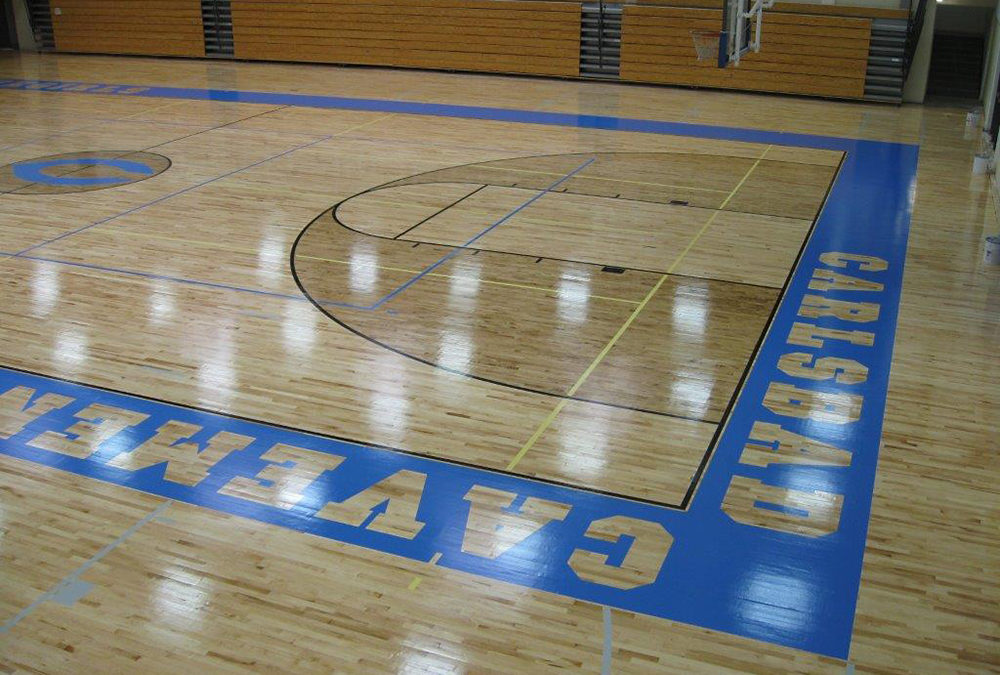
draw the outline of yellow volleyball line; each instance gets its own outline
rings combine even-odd
[[[573,396],[597,367],[617,342],[621,338],[662,285],[668,276],[664,273],[611,339],[569,390],[566,395]],[[528,452],[567,404],[569,399],[564,397],[558,403],[506,467],[507,470],[512,470]]]
[[[725,207],[742,187],[773,146],[768,145],[739,182],[730,192],[721,205],[704,224],[657,282],[624,323],[568,391],[547,416],[538,426],[533,433],[506,467],[508,471],[514,469],[541,437],[568,403],[570,397],[574,396],[632,324],[645,307],[659,290],[667,278],[676,268],[712,224]]]
[[[408,590],[413,591],[419,586],[423,578],[419,576],[414,576],[408,586]],[[429,560],[428,565],[436,565],[442,556],[442,553],[438,552]]]
[[[773,145],[768,145],[732,191],[729,194],[719,208],[724,209],[735,195],[746,182],[752,173],[757,167],[773,147]]]

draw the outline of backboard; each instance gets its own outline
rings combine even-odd
[[[720,39],[718,65],[723,68],[729,65],[738,65],[741,57],[750,51],[758,52],[760,48],[763,10],[772,7],[775,0],[725,0],[722,21],[722,31]]]

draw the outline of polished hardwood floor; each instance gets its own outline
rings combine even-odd
[[[0,252],[0,280],[0,365],[430,457],[663,504],[681,504],[698,472],[842,159],[839,152],[723,140],[365,111],[0,89],[0,165],[91,150],[108,151],[109,162],[158,155],[156,174],[112,189],[65,192],[0,172]],[[893,367],[852,645],[847,661],[548,593],[325,539],[0,455],[0,612],[11,627],[0,635],[0,668],[7,672],[174,672],[189,665],[210,672],[537,672],[559,668],[595,672],[984,673],[1000,670],[997,421],[1000,417],[1000,268],[983,266],[982,240],[999,225],[987,178],[970,174],[975,142],[965,130],[965,109],[886,106],[611,84],[391,70],[204,61],[0,54],[0,77],[322,94],[666,120],[920,144],[920,157]],[[224,489],[248,499],[290,499],[304,484],[277,491],[249,482]],[[69,579],[87,585],[80,597],[38,601]],[[421,488],[405,481],[386,489],[407,504]],[[486,521],[477,546],[502,546]],[[101,171],[70,164],[66,174],[85,179]],[[340,522],[363,521],[365,513],[329,515]],[[60,452],[74,454],[73,441],[56,440]]]

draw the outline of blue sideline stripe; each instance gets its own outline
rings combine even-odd
[[[109,84],[39,80],[8,79],[0,81],[0,89],[14,89],[106,95],[111,94],[145,97],[293,106],[435,116],[442,117],[575,127],[580,128],[673,135],[822,149],[845,150],[855,139],[783,132],[620,117],[522,110],[479,106],[451,105],[419,102],[270,92]]]

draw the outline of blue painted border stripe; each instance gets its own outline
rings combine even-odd
[[[418,560],[443,552],[442,566],[572,597],[841,658],[848,656],[878,455],[902,281],[917,152],[915,145],[649,120],[309,95],[0,79],[0,89],[25,89],[347,109],[674,135],[845,151],[846,159],[734,409],[688,511],[682,512],[437,462],[366,447],[320,447],[329,442],[292,431],[270,431],[256,426],[257,443],[218,464],[218,474],[192,490],[163,479],[162,467],[116,474],[106,463],[128,445],[120,436],[107,440],[90,461],[35,449],[26,442],[36,433],[73,424],[73,414],[90,400],[146,409],[152,417],[138,438],[168,417],[186,418],[214,429],[239,430],[245,422],[161,404],[116,399],[113,393],[0,368],[0,384],[66,392],[81,399],[72,408],[43,416],[17,436],[0,443],[2,453],[119,484]],[[872,348],[836,340],[828,348],[793,348],[785,342],[810,283],[813,269],[825,269],[821,256],[833,250],[871,256],[887,261],[884,274],[849,268],[847,273],[885,285],[880,293],[860,296],[848,289],[825,292],[827,299],[877,302],[882,310],[875,321],[858,325],[830,315],[809,321],[819,327],[869,330],[877,336]],[[868,366],[868,379],[847,389],[865,400],[860,418],[841,426],[780,416],[762,404],[769,386],[791,378],[777,367],[778,358],[792,350],[856,360]],[[571,504],[570,514],[563,523],[551,524],[492,562],[462,552],[461,541],[468,505],[462,496],[474,484]],[[426,472],[428,484],[419,512],[429,525],[411,542],[361,529],[347,529],[316,520],[316,505],[343,498],[393,467]],[[270,442],[279,439],[319,450],[349,453],[352,470],[316,481],[307,498],[291,512],[233,499],[217,492],[228,476],[254,474],[267,465],[260,457]],[[654,583],[628,592],[584,581],[567,566],[568,555],[580,548],[606,555],[610,565],[620,565],[629,542],[608,543],[586,535],[594,519],[623,515],[661,524],[673,537],[674,544]],[[721,508],[733,481],[743,477],[788,490],[827,491],[844,499],[837,530],[818,538],[738,523]],[[753,424],[760,421],[840,446],[852,455],[849,466],[773,464],[752,467],[739,461]],[[794,381],[796,386],[831,394],[842,393],[830,382]],[[778,513],[784,509],[762,508],[760,513]]]
[[[0,79],[0,89],[13,89],[71,93],[112,95],[254,104],[281,105],[317,108],[422,115],[440,117],[561,126],[592,129],[672,135],[846,151],[856,139],[667,121],[502,108],[318,95],[252,91],[111,84],[40,80]]]

